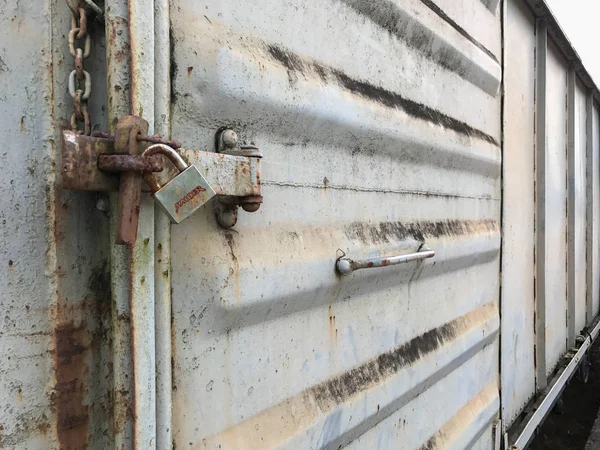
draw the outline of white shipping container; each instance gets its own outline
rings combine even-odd
[[[325,449],[524,449],[597,337],[600,301],[598,269],[599,181],[598,89],[590,75],[546,2],[515,0],[231,0],[80,0],[28,2],[6,0],[0,11],[0,129],[4,137],[0,251],[5,268],[0,279],[0,355],[0,448],[32,449],[66,448]],[[178,153],[207,179],[218,195],[181,224],[172,224],[145,189],[137,206],[141,176],[99,173],[97,154],[144,148],[119,128],[128,114],[147,120],[148,133],[182,141]],[[63,132],[73,125],[83,132],[86,106],[94,138]],[[172,188],[180,209],[196,201],[192,195]],[[122,230],[138,230],[134,244],[116,245]],[[164,163],[163,184],[176,173],[165,158]],[[132,215],[134,227],[121,227],[121,212]],[[119,210],[125,199],[135,206]]]

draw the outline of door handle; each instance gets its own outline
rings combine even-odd
[[[345,256],[340,257],[336,262],[336,269],[339,274],[345,276],[350,274],[356,270],[372,268],[385,267],[408,262],[435,257],[435,251],[431,250],[427,244],[423,243],[416,252],[388,257],[381,257],[358,260],[354,260]]]

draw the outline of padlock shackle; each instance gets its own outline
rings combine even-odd
[[[165,144],[153,144],[144,150],[142,154],[143,157],[159,154],[166,156],[175,166],[181,173],[189,167],[186,162],[176,150]],[[156,177],[151,173],[143,173],[143,179],[148,185],[152,192],[156,192],[162,188]]]
[[[189,166],[177,151],[171,147],[167,145],[163,144],[154,144],[145,149],[141,156],[153,156],[151,155],[161,154],[165,156],[174,164],[177,169],[181,172],[188,168]]]

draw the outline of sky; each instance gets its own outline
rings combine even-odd
[[[597,19],[600,15],[600,0],[546,0],[547,3],[567,36],[581,58],[584,65],[592,77],[597,86],[600,86],[600,50],[598,47],[598,38],[596,33],[599,32]]]

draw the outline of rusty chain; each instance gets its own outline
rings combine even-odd
[[[88,19],[86,11],[86,7],[93,9],[97,14],[102,14],[102,10],[91,0],[65,0],[72,13],[71,24],[71,28],[68,37],[68,43],[69,53],[75,58],[75,69],[70,72],[68,82],[68,89],[70,94],[73,99],[73,112],[71,116],[70,124],[73,131],[78,131],[83,134],[90,135],[91,131],[91,121],[88,109],[88,100],[91,94],[91,89],[92,81],[90,73],[84,70],[84,60],[90,56],[91,44],[91,38],[87,29]],[[76,47],[76,41],[83,41],[83,48]],[[80,122],[83,122],[83,130],[80,129]]]

